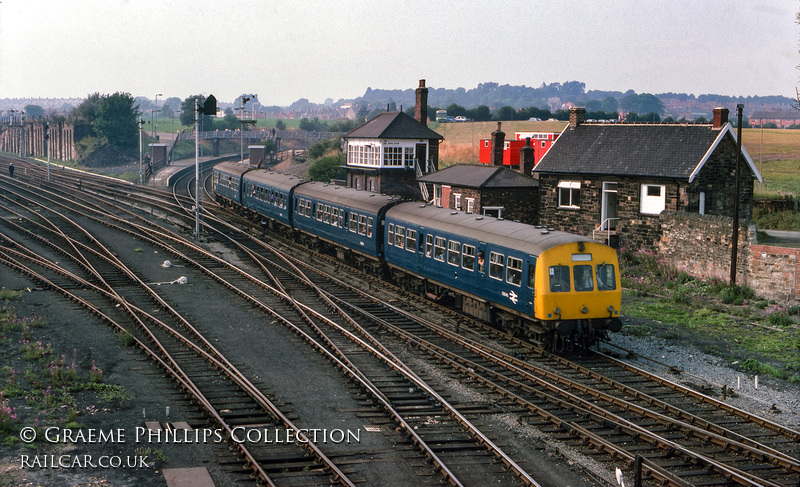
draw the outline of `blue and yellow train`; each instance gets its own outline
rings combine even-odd
[[[451,299],[460,310],[558,351],[570,348],[577,344],[587,347],[611,332],[620,331],[621,289],[616,252],[612,248],[585,237],[491,217],[456,211],[360,190],[316,182],[227,161],[213,167],[213,184],[218,201],[244,211],[275,230],[283,230],[313,249],[335,252],[338,258],[363,268],[386,273],[398,284],[436,299]]]

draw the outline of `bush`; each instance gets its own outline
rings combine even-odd
[[[327,156],[319,159],[310,166],[308,170],[308,175],[312,180],[326,182],[336,179],[345,179],[345,171],[343,167],[346,161],[343,154],[339,154],[337,155]]]

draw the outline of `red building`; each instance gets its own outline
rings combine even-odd
[[[493,140],[497,135],[502,134],[498,141],[502,141],[503,146],[502,157],[502,166],[519,166],[521,161],[520,154],[520,150],[526,143],[526,139],[530,138],[532,147],[534,148],[534,163],[538,164],[539,161],[549,149],[558,137],[560,133],[542,132],[517,132],[514,140],[504,140],[504,134],[498,130],[497,132],[493,133],[493,139],[484,139],[480,140],[479,162],[486,164],[493,164],[492,157],[492,152]]]

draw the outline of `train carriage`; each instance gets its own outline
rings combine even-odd
[[[291,227],[293,223],[293,216],[292,194],[298,186],[308,181],[299,177],[280,173],[268,170],[254,170],[246,173],[243,177],[241,202],[245,207],[281,224]]]
[[[248,166],[240,163],[228,162],[224,162],[215,165],[213,169],[213,188],[218,200],[221,203],[229,205],[241,205],[241,181],[244,174],[252,169]]]
[[[342,187],[337,185],[312,182],[298,187],[294,192],[293,203],[295,207],[294,227],[298,230],[336,247],[340,258],[354,256],[358,261],[365,257],[377,263],[383,256],[383,237],[380,230],[384,215],[387,209],[398,201],[397,198],[365,191]]]
[[[615,251],[588,238],[504,220],[413,203],[405,203],[392,208],[386,213],[385,225],[386,241],[385,256],[396,277],[411,286],[422,283],[426,292],[439,293],[456,290],[456,304],[466,312],[486,320],[497,322],[512,330],[547,343],[552,340],[551,333],[556,330],[563,336],[593,341],[601,330],[618,328],[621,295]]]

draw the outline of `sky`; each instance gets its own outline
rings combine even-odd
[[[0,98],[83,98],[92,93],[110,94],[122,92],[151,99],[213,94],[220,102],[233,102],[240,94],[257,94],[262,104],[285,106],[303,97],[315,103],[360,97],[368,89],[415,89],[423,78],[429,88],[470,89],[484,82],[537,87],[544,83],[582,81],[588,90],[633,91],[640,93],[678,93],[796,97],[800,79],[800,26],[796,23],[800,0],[496,0],[490,1],[452,0],[0,0]]]

